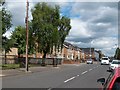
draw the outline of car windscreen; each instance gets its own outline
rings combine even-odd
[[[108,60],[108,58],[102,58],[102,60]]]
[[[113,61],[112,64],[120,64],[120,61]]]
[[[91,60],[86,60],[89,61],[93,61]]]

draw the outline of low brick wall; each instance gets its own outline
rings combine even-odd
[[[81,61],[73,60],[63,60],[63,64],[79,64],[80,62]]]
[[[15,55],[6,55],[6,60],[6,64],[13,64],[17,62],[17,56]],[[5,56],[3,55],[1,55],[0,58],[0,64],[5,64]]]

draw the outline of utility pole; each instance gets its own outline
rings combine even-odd
[[[25,19],[26,27],[26,71],[29,71],[28,66],[28,32],[29,34],[28,25],[28,10],[29,4],[28,0],[27,0],[26,13],[26,21]]]

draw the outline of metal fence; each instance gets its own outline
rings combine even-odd
[[[57,64],[61,64],[62,62],[62,58],[46,58],[45,60],[45,64],[48,65],[53,65],[53,59],[56,63]],[[42,64],[42,58],[33,58],[29,57],[28,60],[29,64]],[[22,62],[25,63],[25,59],[26,61],[25,57],[20,57],[22,58],[18,58],[17,61],[18,63]]]

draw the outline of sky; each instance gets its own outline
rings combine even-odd
[[[46,1],[47,2],[49,1],[49,4],[54,5],[59,5],[60,7],[60,15],[63,16],[69,17],[71,19],[71,23],[70,23],[72,27],[70,31],[68,36],[67,36],[65,41],[66,41],[81,48],[86,48],[93,47],[97,50],[101,50],[106,56],[114,56],[116,47],[118,46],[118,0],[109,0],[106,2],[103,0],[93,0],[89,1],[89,0],[27,0],[30,2],[29,7],[29,20],[33,19],[32,18],[30,10],[34,7],[34,5],[38,2]],[[5,35],[9,37],[16,26],[20,25],[24,26],[25,24],[25,18],[26,12],[25,14],[26,9],[26,5],[25,0],[5,0],[7,1],[6,8],[10,11],[13,16],[12,18],[12,22],[13,26],[12,27]]]

